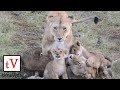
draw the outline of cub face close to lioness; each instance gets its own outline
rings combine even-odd
[[[109,60],[105,59],[105,57],[100,53],[90,52],[85,49],[80,43],[81,42],[77,41],[71,46],[70,51],[69,53],[79,55],[77,56],[83,57],[87,59],[87,62],[90,66],[90,63],[92,67],[92,64],[97,68],[101,66],[102,67],[106,66],[110,66],[111,62]]]
[[[44,73],[44,79],[59,79],[59,78],[61,75],[63,79],[68,79],[66,71],[66,67],[65,62],[66,51],[60,48],[54,48],[56,49],[52,49],[52,51],[51,51],[54,58],[54,60],[49,62],[46,67]]]
[[[84,58],[79,57],[79,56],[74,54],[70,54],[66,60],[66,63],[70,65],[67,67],[71,69],[72,73],[68,73],[70,72],[69,70],[67,73],[71,74],[67,76],[70,78],[71,80],[71,78],[76,76],[76,78],[77,76],[79,80],[80,77],[87,79],[92,79],[96,77],[96,69],[92,68],[93,67],[88,67],[83,59]],[[70,76],[73,72],[74,75]]]
[[[71,46],[69,54],[70,53],[80,56],[78,57],[82,57],[86,59],[86,64],[88,67],[92,67],[97,69],[97,73],[98,73],[98,69],[102,70],[102,72],[106,71],[108,67],[112,66],[111,65],[111,62],[105,58],[102,54],[98,53],[92,52],[87,51],[80,43],[78,40],[77,42],[76,42]]]

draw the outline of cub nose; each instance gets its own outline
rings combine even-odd
[[[59,55],[58,53],[57,56]]]
[[[59,42],[62,38],[58,38]]]

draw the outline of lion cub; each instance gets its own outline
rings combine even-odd
[[[51,50],[51,52],[54,58],[54,60],[49,62],[46,67],[44,73],[44,79],[59,79],[59,78],[61,75],[63,79],[68,79],[66,71],[66,66],[65,62],[66,50],[59,48],[55,48]]]
[[[70,54],[66,60],[66,64],[69,64],[69,68],[70,68],[72,72],[75,76],[72,76],[72,77],[79,76],[78,80],[80,77],[87,79],[94,79],[96,76],[96,69],[92,68],[93,67],[88,67],[84,61],[83,58],[79,57],[79,56],[74,54]],[[71,80],[71,77],[70,78],[68,74],[68,76]],[[69,71],[68,72],[69,74]]]
[[[41,54],[42,52],[42,48],[36,48],[34,51],[34,49],[30,52],[33,52],[31,54],[23,53],[22,60],[23,71],[24,70],[26,70],[32,72],[39,72],[39,75],[42,76],[43,76],[44,70],[47,64],[48,64],[50,60],[53,60],[53,56],[52,56],[51,52],[47,52],[49,53],[47,55],[43,55]]]
[[[112,63],[108,60],[101,54],[100,53],[90,52],[85,49],[80,43],[79,41],[76,42],[74,42],[76,43],[72,45],[70,49],[70,52],[68,53],[77,55],[82,58],[83,58],[86,63],[87,66],[89,67],[96,68],[97,69],[97,73],[98,73],[98,69],[100,69],[104,72],[106,72],[107,68],[111,66]]]

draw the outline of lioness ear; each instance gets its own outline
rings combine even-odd
[[[74,16],[68,16],[68,18],[71,24],[75,22],[76,22],[76,20]]]
[[[47,23],[50,22],[52,22],[54,18],[54,16],[52,15],[48,15],[47,18]]]
[[[78,41],[76,42],[77,46],[80,46],[80,42]]]

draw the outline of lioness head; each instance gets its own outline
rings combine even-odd
[[[48,22],[51,27],[50,28],[50,32],[52,35],[53,38],[54,36],[54,40],[57,41],[61,42],[65,40],[66,40],[67,37],[70,36],[71,31],[72,33],[71,27],[73,23],[84,21],[91,19],[91,17],[85,18],[81,20],[78,20],[74,17],[69,15],[64,11],[53,11],[49,12],[49,13],[47,17],[47,24]]]
[[[71,28],[71,24],[67,19],[65,20],[66,19],[63,20],[62,18],[58,17],[55,22],[51,24],[50,31],[51,35],[53,36],[55,41],[62,42],[64,42],[68,36],[70,36],[72,32]]]
[[[67,37],[72,37],[72,29],[71,31],[73,20],[74,22],[74,18],[72,16],[68,16],[68,14],[64,11],[52,11],[48,14],[47,21],[49,23],[50,27],[49,29],[51,34],[55,41],[62,42],[65,40],[66,40]]]

